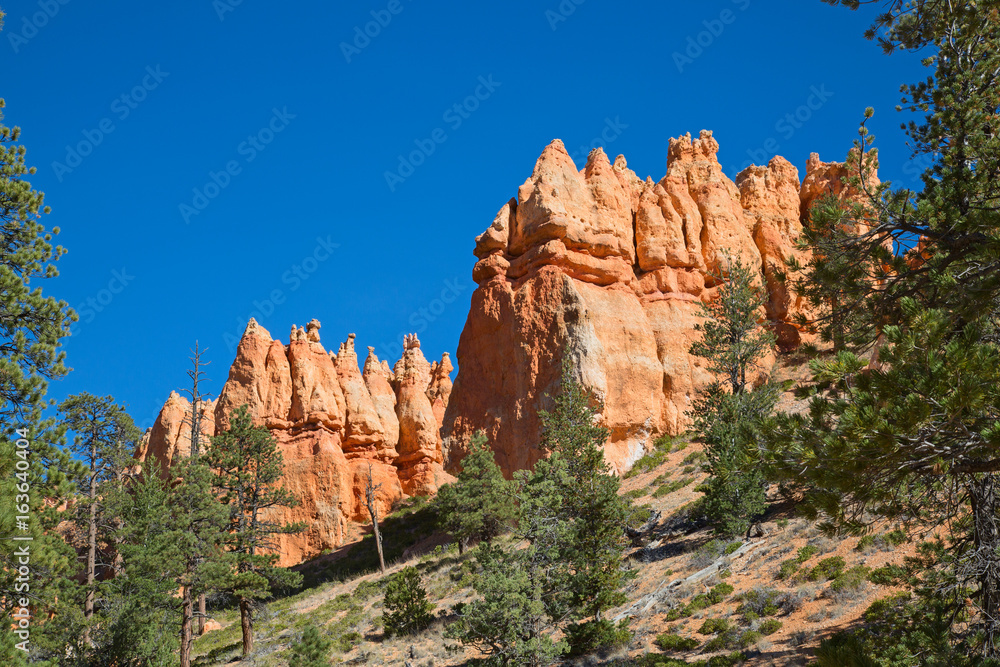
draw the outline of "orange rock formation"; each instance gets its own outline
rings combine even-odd
[[[393,373],[385,362],[379,362],[371,347],[362,373],[351,333],[335,353],[326,351],[320,342],[320,323],[313,319],[304,329],[293,327],[288,346],[273,338],[252,318],[241,340],[227,380],[218,399],[204,407],[203,431],[208,437],[229,427],[229,413],[245,403],[257,424],[268,427],[285,459],[284,485],[302,501],[298,507],[277,509],[269,518],[282,522],[304,521],[308,526],[304,534],[279,536],[280,565],[292,565],[342,543],[347,522],[368,522],[363,493],[370,465],[383,517],[404,494],[425,496],[452,478],[444,472],[439,420],[435,415],[435,404],[447,405],[450,396],[452,367],[447,354],[433,366],[425,360],[415,336],[407,337],[405,353]],[[190,455],[190,402],[172,392],[152,429],[147,432],[137,458],[153,456],[166,467],[178,456]]]
[[[757,268],[769,295],[765,313],[785,350],[798,346],[802,334],[793,322],[807,305],[780,279],[787,259],[802,252],[795,244],[810,204],[821,192],[841,193],[846,167],[810,157],[805,182],[800,185],[797,168],[779,156],[765,166],[751,166],[730,181],[717,161],[718,143],[706,130],[697,139],[687,136],[670,140],[666,175],[657,183],[639,179],[620,155],[612,164],[600,148],[592,151],[583,170],[578,170],[559,139],[545,148],[516,197],[504,205],[489,228],[476,239],[474,277],[478,284],[458,349],[459,370],[444,420],[445,450],[450,469],[457,465],[474,430],[484,429],[506,473],[529,467],[539,458],[537,409],[547,407],[558,385],[562,356],[568,353],[575,376],[603,402],[602,424],[612,431],[604,452],[612,468],[623,473],[650,448],[658,434],[681,432],[690,423],[686,414],[697,391],[711,380],[702,360],[688,354],[699,318],[699,303],[713,299],[730,257]]]

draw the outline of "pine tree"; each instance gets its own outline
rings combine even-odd
[[[118,517],[110,516],[102,498],[109,493],[111,485],[122,484],[141,435],[131,418],[111,397],[97,397],[85,392],[67,398],[59,406],[64,426],[74,433],[74,439],[69,449],[74,458],[83,463],[83,475],[73,480],[79,490],[74,507],[77,522],[86,529],[85,595],[84,616],[88,624],[92,621],[98,589],[97,580],[110,574],[112,563],[97,562],[102,553],[113,552],[109,533],[117,527]],[[84,630],[83,642],[90,644],[90,627]]]
[[[561,557],[572,567],[572,574],[566,584],[571,618],[588,621],[568,627],[573,653],[584,653],[609,644],[626,642],[631,635],[623,628],[616,628],[600,615],[606,610],[623,603],[626,598],[621,589],[635,573],[622,566],[627,543],[625,528],[631,509],[629,501],[620,494],[620,478],[612,473],[604,458],[603,447],[611,432],[596,423],[604,406],[591,398],[574,376],[569,355],[564,353],[559,394],[553,397],[552,411],[541,411],[541,445],[546,451],[559,454],[567,469],[566,483],[557,490],[563,501],[558,511],[572,524],[572,536],[560,547]]]
[[[807,415],[781,417],[773,429],[772,450],[777,466],[806,492],[804,506],[829,518],[830,527],[862,532],[874,521],[887,518],[920,527],[947,526],[951,532],[917,576],[888,579],[914,589],[948,621],[954,649],[981,661],[1000,660],[1000,447],[998,372],[1000,349],[1000,113],[996,93],[1000,71],[1000,16],[995,2],[891,1],[867,33],[887,50],[923,51],[932,76],[904,89],[902,108],[921,117],[905,126],[916,154],[930,159],[920,192],[874,184],[869,174],[878,165],[867,124],[875,111],[868,109],[851,160],[851,185],[866,197],[841,220],[858,233],[840,235],[837,245],[822,251],[854,259],[862,269],[849,275],[854,337],[830,360],[813,362],[815,395]],[[872,364],[859,353],[880,343],[879,364]],[[895,632],[921,633],[923,628],[904,621]],[[827,0],[856,9],[866,2]],[[828,276],[826,290],[834,294],[836,276]]]
[[[43,203],[43,194],[34,190],[25,178],[36,172],[25,164],[25,147],[19,143],[20,127],[7,127],[0,121],[0,322],[0,393],[0,493],[0,527],[7,536],[17,532],[15,508],[19,485],[29,484],[30,533],[33,538],[32,560],[39,568],[30,597],[33,611],[40,618],[60,600],[66,600],[67,584],[61,581],[72,563],[64,543],[50,532],[55,528],[47,522],[52,512],[44,512],[44,498],[62,499],[69,496],[70,486],[64,472],[73,464],[58,454],[59,437],[52,422],[41,419],[48,379],[65,376],[64,353],[59,350],[61,339],[69,334],[69,326],[77,317],[66,303],[44,295],[40,283],[58,274],[54,264],[66,250],[51,243],[59,228],[47,229],[39,218],[50,211]],[[0,540],[0,610],[8,612],[21,595],[15,595],[14,552],[22,545],[12,540]],[[31,443],[28,472],[15,468],[19,449],[16,444],[26,436]],[[8,624],[0,624],[0,646],[14,646]],[[14,664],[25,656],[21,650],[9,655],[0,647],[0,657]],[[26,472],[26,479],[15,481],[14,474]],[[44,633],[36,632],[31,637],[42,642]],[[47,461],[55,462],[51,471],[44,466]]]
[[[295,507],[299,502],[290,492],[279,486],[283,473],[283,458],[272,435],[266,428],[254,426],[248,408],[244,405],[229,415],[230,425],[227,430],[212,438],[212,445],[203,457],[214,473],[213,485],[229,509],[228,548],[235,558],[235,574],[230,588],[239,601],[244,657],[253,651],[253,601],[270,597],[273,586],[298,586],[302,575],[275,565],[279,556],[272,551],[277,545],[275,535],[302,532],[306,524],[281,524],[268,518],[268,512],[281,507]]]
[[[432,612],[434,607],[427,599],[427,594],[421,583],[419,571],[414,567],[407,567],[390,577],[387,583],[383,601],[384,613],[382,619],[386,637],[412,634],[427,627],[433,619]]]
[[[333,642],[328,638],[322,636],[318,628],[314,625],[309,625],[304,629],[301,638],[291,645],[291,656],[289,662],[289,667],[325,667],[329,665],[328,655]]]
[[[726,258],[727,275],[715,277],[721,283],[716,300],[701,306],[703,321],[695,327],[704,335],[690,347],[690,353],[708,360],[708,369],[724,379],[712,383],[695,402],[691,413],[695,429],[703,438],[710,477],[702,486],[706,516],[718,532],[728,537],[748,534],[766,509],[767,480],[761,465],[759,427],[772,412],[777,399],[777,388],[770,383],[752,391],[748,381],[749,375],[757,369],[762,358],[773,349],[774,336],[761,321],[766,295],[755,272],[737,259]]]
[[[436,499],[443,527],[457,540],[461,554],[470,539],[490,541],[508,531],[516,516],[516,507],[513,502],[514,489],[512,483],[505,479],[495,460],[494,451],[489,447],[485,434],[478,432],[471,439],[468,452],[462,460],[462,470],[458,472],[456,481],[439,489]]]
[[[228,508],[219,502],[213,491],[211,471],[201,463],[186,458],[170,468],[170,480],[164,480],[155,465],[146,464],[130,498],[131,502],[123,511],[124,520],[119,540],[125,564],[123,577],[133,583],[143,598],[123,601],[132,614],[146,609],[166,609],[179,623],[178,639],[181,667],[190,667],[196,599],[200,593],[225,590],[231,583],[235,559],[225,551],[229,516]],[[126,629],[119,623],[116,630]],[[124,618],[136,618],[129,613]]]

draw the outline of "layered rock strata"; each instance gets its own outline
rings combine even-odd
[[[812,314],[783,278],[788,258],[809,259],[795,244],[812,200],[824,191],[848,197],[843,185],[847,167],[810,157],[805,182],[800,184],[797,168],[780,156],[763,166],[750,166],[732,181],[723,173],[717,157],[719,146],[709,131],[696,138],[687,136],[669,141],[666,175],[658,182],[638,178],[621,155],[612,163],[600,148],[591,152],[584,167],[578,170],[559,139],[544,148],[531,175],[476,241],[473,277],[478,284],[458,349],[459,370],[444,419],[445,447],[449,468],[457,467],[473,431],[484,429],[506,474],[531,466],[540,456],[538,409],[548,407],[558,385],[563,355],[568,355],[574,375],[604,403],[600,421],[612,432],[604,450],[612,468],[623,473],[650,448],[657,435],[681,433],[688,425],[692,399],[711,379],[702,359],[689,355],[701,304],[714,298],[732,260],[737,259],[757,270],[768,294],[764,317],[776,331],[781,349],[795,349],[804,334],[795,322]]]

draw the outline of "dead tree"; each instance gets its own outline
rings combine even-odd
[[[200,456],[201,426],[202,415],[201,410],[203,401],[211,395],[200,391],[200,383],[208,378],[204,378],[205,372],[201,368],[208,365],[212,362],[202,362],[201,357],[207,350],[201,350],[196,339],[196,347],[192,350],[190,360],[193,367],[186,372],[192,383],[191,388],[184,391],[191,397],[190,440],[190,457],[195,459]],[[207,614],[206,594],[200,593],[197,600],[198,611],[197,632],[199,636],[204,634]]]
[[[373,526],[375,539],[379,560],[380,574],[385,575],[385,564],[383,554],[382,544],[378,520],[379,522],[376,493],[381,487],[383,483],[374,484],[371,465],[369,462],[365,490],[365,496],[366,504]]]

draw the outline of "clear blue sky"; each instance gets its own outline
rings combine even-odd
[[[241,329],[255,309],[270,332],[287,343],[289,327],[318,317],[328,349],[352,332],[393,363],[403,332],[418,331],[428,358],[456,349],[472,291],[473,240],[527,176],[543,147],[556,136],[581,157],[595,138],[612,158],[622,152],[640,177],[664,175],[668,138],[711,128],[722,146],[720,159],[731,178],[755,154],[761,164],[777,151],[803,170],[810,151],[827,160],[844,158],[866,106],[875,106],[883,177],[916,186],[895,107],[900,84],[924,76],[914,55],[887,56],[861,35],[875,10],[851,12],[810,0],[720,0],[654,3],[593,0],[485,3],[387,0],[341,3],[229,0],[165,3],[0,0],[8,18],[0,39],[0,95],[7,100],[5,123],[22,126],[29,162],[39,168],[33,184],[45,193],[67,254],[44,291],[80,308],[83,316],[65,345],[73,372],[50,388],[55,399],[81,391],[113,395],[128,405],[140,426],[149,426],[170,390],[186,385],[187,354],[196,339],[210,348],[212,391],[222,389]]]

